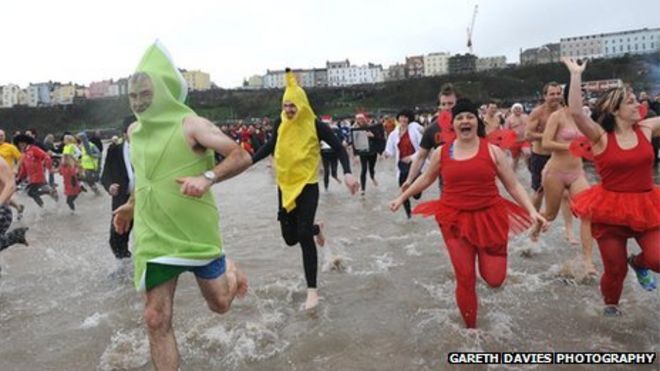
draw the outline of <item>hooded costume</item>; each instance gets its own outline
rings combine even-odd
[[[292,72],[287,70],[286,79],[286,88],[281,102],[295,103],[297,111],[293,119],[288,119],[284,110],[274,124],[273,135],[252,157],[253,164],[274,152],[279,207],[278,218],[281,225],[282,235],[286,243],[291,246],[300,243],[303,251],[303,263],[308,288],[315,288],[317,275],[317,253],[313,236],[320,233],[319,226],[314,224],[315,215],[318,204],[318,171],[321,155],[320,140],[324,141],[336,152],[345,174],[350,173],[350,165],[347,153],[339,140],[328,125],[317,119],[302,88],[298,85]]]
[[[294,74],[289,71],[286,76],[286,88],[281,102],[289,101],[299,109],[293,119],[288,119],[285,112],[281,112],[281,123],[278,129],[278,141],[275,146],[274,154],[276,165],[276,180],[281,192],[281,200],[283,208],[289,213],[296,207],[295,200],[302,191],[305,185],[318,183],[318,168],[320,160],[320,143],[316,131],[315,123],[316,117],[302,88],[298,86]]]
[[[214,167],[213,151],[207,149],[203,155],[194,153],[187,142],[183,130],[184,118],[197,115],[184,104],[187,93],[186,83],[163,46],[158,41],[147,49],[135,72],[148,75],[153,85],[153,101],[145,111],[137,114],[137,123],[131,135],[130,148],[131,159],[135,172],[134,243],[135,286],[139,290],[147,290],[167,281],[189,269],[206,265],[222,256],[222,245],[219,227],[219,218],[215,200],[212,192],[206,192],[200,199],[182,195],[176,179],[182,177],[197,176]]]

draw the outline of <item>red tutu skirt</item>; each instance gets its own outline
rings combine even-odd
[[[640,232],[660,227],[660,187],[655,186],[652,191],[633,193],[607,191],[601,185],[597,184],[575,196],[571,203],[573,212],[578,216],[589,218],[594,226],[592,230],[594,237],[598,238],[598,224],[615,225],[628,227],[634,231]]]
[[[523,152],[523,148],[530,148],[530,146],[529,142],[525,141],[521,142],[517,142],[512,145],[509,149],[513,158],[518,158]]]
[[[498,196],[496,203],[491,206],[475,210],[463,210],[447,205],[441,199],[419,204],[414,208],[413,213],[428,217],[434,215],[444,235],[451,235],[457,238],[462,238],[478,248],[486,250],[491,255],[506,255],[506,248],[509,235],[522,233],[531,226],[532,221],[527,211],[510,201]]]

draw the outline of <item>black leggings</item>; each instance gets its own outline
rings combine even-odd
[[[25,243],[25,233],[28,228],[17,228],[11,231],[7,232],[12,222],[12,212],[10,208],[3,204],[0,208],[0,251],[5,249],[11,246],[16,243]]]
[[[399,173],[399,177],[398,181],[400,187],[407,179],[411,165],[411,163],[405,163],[400,161],[398,164]],[[403,204],[407,217],[410,218],[411,216],[411,204],[409,200],[410,199],[406,199]],[[420,192],[412,197],[417,200],[421,198],[422,193]]]
[[[98,182],[99,178],[98,171],[96,170],[84,170],[84,182],[88,184],[91,189],[96,192],[97,190],[96,182]]]
[[[36,202],[39,207],[43,207],[43,201],[41,198],[42,195],[50,194],[50,190],[44,190],[46,183],[31,183],[26,187],[28,196],[32,198]]]
[[[319,226],[314,224],[314,220],[319,198],[319,191],[318,184],[307,184],[303,189],[301,193],[295,200],[296,206],[291,212],[287,212],[282,208],[281,199],[281,192],[278,188],[278,202],[279,206],[278,219],[280,223],[282,236],[287,245],[291,246],[300,243],[302,249],[303,261],[305,276],[308,288],[317,288],[317,267],[318,263],[317,253],[314,236],[320,233]]]
[[[112,252],[117,259],[130,258],[131,254],[129,250],[129,236],[134,224],[130,223],[128,231],[124,234],[120,234],[115,231],[112,221],[112,216],[110,219],[110,235],[109,242]],[[130,197],[128,194],[122,193],[112,198],[112,207],[113,211],[127,202]]]
[[[333,152],[322,152],[322,160],[324,172],[324,186],[327,191],[329,183],[329,177],[331,173],[333,178],[337,178],[337,173],[338,161],[337,154]]]
[[[69,207],[72,211],[75,210],[75,206],[74,201],[77,199],[78,195],[70,195],[66,197],[66,202]]]
[[[361,190],[365,192],[366,186],[366,180],[367,168],[370,174],[370,178],[373,180],[375,176],[375,167],[377,159],[377,153],[372,155],[360,155],[361,169],[360,179],[361,185]]]

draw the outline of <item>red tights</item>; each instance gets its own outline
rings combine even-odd
[[[634,263],[637,267],[650,269],[656,272],[660,272],[660,228],[641,232],[636,232],[627,227],[608,225],[595,225],[598,237],[597,241],[603,262],[604,270],[600,283],[601,292],[603,296],[605,304],[612,305],[618,305],[628,268],[627,259],[627,250],[626,246],[628,238],[634,238],[641,247],[642,253],[635,257]]]
[[[480,276],[492,287],[497,287],[501,286],[506,277],[507,260],[506,256],[498,256],[489,254],[483,250],[478,250],[477,247],[462,239],[443,233],[455,273],[456,279],[456,300],[462,316],[465,323],[468,328],[475,328],[477,315],[476,275],[475,260],[478,254],[478,261]]]

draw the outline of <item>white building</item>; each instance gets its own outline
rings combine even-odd
[[[263,82],[264,88],[270,88],[268,89],[277,88],[283,88],[284,86],[285,71],[281,70],[275,71],[267,70],[267,72],[263,78]]]
[[[476,68],[477,72],[485,71],[489,70],[505,68],[506,66],[506,56],[495,56],[494,57],[490,57],[478,58],[476,62]]]
[[[10,84],[3,86],[2,93],[2,97],[1,106],[4,108],[11,108],[19,103],[19,95],[21,90],[19,86],[14,84]]]
[[[280,89],[285,87],[285,70],[267,70],[266,74],[263,78],[263,88],[271,88]],[[297,81],[300,86],[305,88],[314,87],[315,85],[315,74],[313,69],[293,69],[292,71],[296,76]]]
[[[346,86],[360,84],[369,84],[380,83],[384,81],[384,74],[382,66],[370,63],[366,65],[356,66],[358,65],[350,65],[349,60],[339,62],[326,62],[327,72],[328,86]]]
[[[68,105],[72,104],[76,93],[76,89],[74,85],[70,84],[64,84],[55,88],[52,93],[51,103],[54,105]]]
[[[25,89],[26,93],[26,105],[31,106],[29,107],[34,107],[38,106],[39,102],[39,87],[34,85],[30,85]]]
[[[424,76],[434,76],[443,75],[448,73],[448,60],[451,54],[444,52],[437,52],[424,55]]]
[[[632,54],[641,54],[652,53],[660,50],[660,28],[648,29],[648,28],[643,29],[583,36],[576,37],[562,38],[560,42],[560,51],[562,57],[566,56],[581,59],[611,57],[621,56],[627,53]]]
[[[253,75],[247,80],[247,84],[246,88],[249,89],[260,89],[264,87],[264,77],[259,75]]]
[[[607,34],[604,35],[603,39],[604,53],[605,57],[614,57],[621,56],[627,53],[634,54],[643,54],[656,52],[660,50],[660,27],[653,29],[646,29]]]
[[[119,85],[115,83],[111,83],[108,87],[107,94],[106,96],[113,97],[119,96]]]

